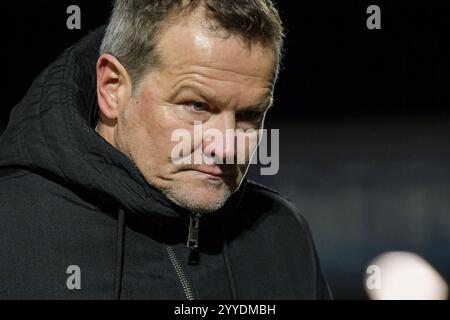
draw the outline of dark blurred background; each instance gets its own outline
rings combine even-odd
[[[268,120],[267,127],[280,129],[280,172],[274,176],[260,176],[256,167],[251,170],[252,178],[279,190],[293,200],[309,221],[322,262],[323,268],[336,298],[367,299],[363,285],[366,266],[375,256],[386,251],[411,251],[420,255],[430,263],[449,281],[450,277],[450,42],[450,6],[443,2],[421,1],[371,1],[353,0],[304,2],[280,0],[278,5],[288,30],[284,68],[277,88],[275,106]],[[0,134],[7,123],[11,108],[18,103],[35,77],[66,48],[96,27],[106,23],[111,8],[110,1],[41,1],[10,1],[2,4],[1,31],[2,39],[3,101],[0,114]],[[66,8],[73,3],[81,7],[82,30],[68,30]],[[382,30],[367,30],[367,7],[373,4],[381,7]]]

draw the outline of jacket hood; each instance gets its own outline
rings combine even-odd
[[[67,184],[72,188],[79,188],[98,200],[109,204],[113,203],[128,212],[136,213],[159,214],[170,217],[188,216],[190,213],[170,201],[147,182],[131,160],[103,139],[95,130],[99,115],[96,91],[96,65],[99,55],[99,49],[105,30],[104,26],[92,32],[78,43],[65,51],[60,57],[38,76],[24,98],[11,112],[8,127],[0,139],[0,167],[18,167],[41,174],[49,175]],[[229,200],[221,211],[226,211],[237,206],[242,196],[247,181],[244,181],[239,189]]]

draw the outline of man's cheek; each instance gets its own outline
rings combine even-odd
[[[254,130],[248,130],[246,131],[237,131],[236,136],[236,156],[238,165],[244,165],[244,167],[250,163],[254,154],[258,147],[259,139],[258,131]]]
[[[168,132],[167,139],[164,139],[164,146],[162,146],[165,150],[168,146],[170,150],[167,150],[173,163],[176,164],[190,164],[190,160],[187,156],[191,154],[193,146],[193,142],[192,135],[191,131],[185,128],[180,128],[172,127]]]

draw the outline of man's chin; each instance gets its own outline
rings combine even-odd
[[[176,204],[193,213],[199,213],[201,214],[214,212],[222,208],[232,193],[228,188],[221,188],[218,190],[212,190],[209,188],[204,187],[198,188],[184,188],[171,191],[167,190],[164,191],[165,196]]]
[[[167,180],[146,178],[147,182],[162,192],[164,196],[177,205],[193,213],[212,213],[222,208],[237,188],[236,182],[237,178],[229,176],[218,177],[211,175],[201,173],[193,170],[179,172],[174,176]]]

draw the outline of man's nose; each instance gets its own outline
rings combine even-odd
[[[204,151],[218,161],[223,161],[220,163],[226,163],[228,158],[228,162],[235,159],[236,147],[235,148],[236,138],[236,122],[235,115],[232,111],[216,116],[215,119],[211,119],[207,129],[204,133],[203,144]]]

